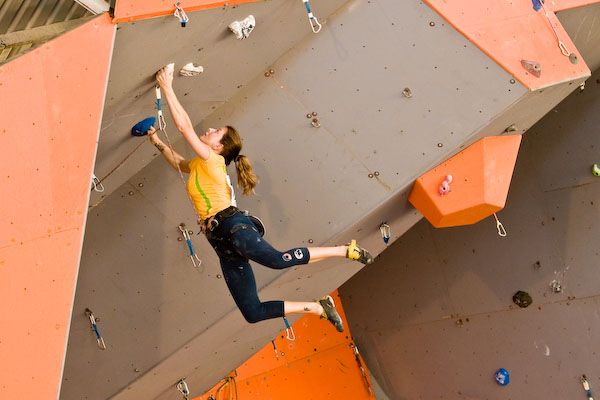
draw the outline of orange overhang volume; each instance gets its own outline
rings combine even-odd
[[[418,178],[409,197],[409,201],[423,214],[432,225],[438,228],[474,224],[502,209],[505,204],[521,140],[521,135],[511,135],[507,136],[490,136],[480,140]]]

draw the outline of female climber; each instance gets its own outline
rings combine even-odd
[[[238,185],[246,196],[252,194],[258,181],[248,157],[241,154],[242,140],[234,127],[228,126],[216,129],[210,128],[201,135],[197,135],[188,115],[178,100],[172,86],[174,70],[168,66],[157,71],[156,79],[167,102],[176,126],[198,157],[187,160],[179,154],[170,150],[158,136],[154,127],[154,118],[149,118],[139,123],[133,128],[138,134],[147,133],[151,142],[173,168],[189,174],[186,188],[200,218],[200,226],[219,258],[223,276],[234,300],[245,319],[251,323],[292,314],[314,314],[330,321],[338,331],[343,332],[343,324],[330,295],[314,302],[271,301],[261,302],[258,297],[255,279],[249,259],[272,269],[283,269],[299,265],[317,262],[332,257],[344,257],[366,264],[374,262],[372,256],[352,240],[349,245],[333,247],[300,247],[281,252],[273,248],[260,234],[264,232],[259,221],[236,207],[233,187],[225,167],[233,162],[236,170]]]

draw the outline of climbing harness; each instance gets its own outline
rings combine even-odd
[[[507,233],[503,225],[499,220],[496,213],[493,214],[496,222],[497,232],[498,230],[498,235],[502,237],[506,237],[507,235]]]
[[[373,395],[371,385],[361,359],[358,348],[354,343],[350,343],[350,346],[353,351],[355,358],[356,361],[363,377],[363,379],[369,393],[369,395]]]
[[[278,353],[276,345],[274,340],[271,340],[271,341],[273,348],[276,360],[280,359],[278,357]]]
[[[178,228],[182,234],[184,239],[185,240],[190,253],[190,258],[194,267],[197,268],[201,267],[202,262],[201,260],[195,252],[192,245],[191,240],[190,234],[186,228],[184,223],[181,223],[178,227]]]
[[[96,191],[96,192],[100,193],[104,192],[105,189],[101,182],[94,173],[93,175],[92,173],[92,190]]]
[[[187,384],[184,377],[177,383],[176,387],[181,394],[182,394],[184,399],[187,400],[189,399],[189,396],[190,392]]]
[[[181,27],[185,28],[187,23],[189,20],[189,18],[181,6],[180,7],[180,2],[176,2],[175,5],[176,10],[175,8],[174,16],[179,19],[181,26]]]
[[[589,382],[585,374],[583,374],[580,379],[581,382],[583,387],[586,392],[586,393],[588,400],[594,400],[592,396],[592,392],[590,387]]]
[[[561,52],[564,56],[569,57],[571,56],[571,52],[567,49],[566,45],[561,41],[558,35],[558,33],[551,20],[548,12],[545,6],[544,1],[545,0],[537,0],[537,2],[541,7],[543,10],[546,18],[553,32],[558,43],[558,46]],[[536,6],[536,4],[535,3],[534,6],[534,10]],[[573,62],[571,59],[570,57],[571,62]],[[538,7],[538,9],[536,11],[540,9]]]
[[[385,244],[387,245],[389,242],[391,235],[391,229],[389,225],[385,223],[382,223],[379,228],[381,233],[382,238]]]
[[[290,341],[295,341],[296,338],[295,333],[291,325],[285,316],[283,318],[286,329],[286,339],[288,339]]]
[[[91,324],[91,328],[94,333],[96,337],[97,343],[99,348],[103,350],[106,350],[106,346],[103,337],[102,337],[98,328],[95,316],[89,308],[86,308],[85,313],[86,315],[89,319]]]
[[[318,33],[321,29],[322,26],[317,19],[312,13],[310,5],[309,0],[303,0],[306,10],[308,15],[309,23],[313,32],[314,33]]]

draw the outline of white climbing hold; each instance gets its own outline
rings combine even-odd
[[[183,66],[179,72],[181,76],[185,76],[189,77],[196,76],[204,72],[204,70],[202,66],[196,66],[192,63],[188,63]]]
[[[234,21],[228,25],[229,28],[235,35],[237,39],[243,39],[247,38],[255,27],[256,23],[255,19],[253,15],[249,15],[241,21]]]

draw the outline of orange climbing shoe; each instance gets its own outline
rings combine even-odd
[[[365,249],[362,248],[357,245],[356,240],[352,240],[347,246],[348,246],[346,257],[351,260],[358,261],[366,265],[372,264],[374,260],[370,253]]]
[[[332,297],[328,295],[319,300],[319,302],[323,308],[323,312],[320,317],[322,319],[326,319],[332,323],[338,332],[343,332],[344,329],[342,320],[340,316],[335,308],[335,305]]]

